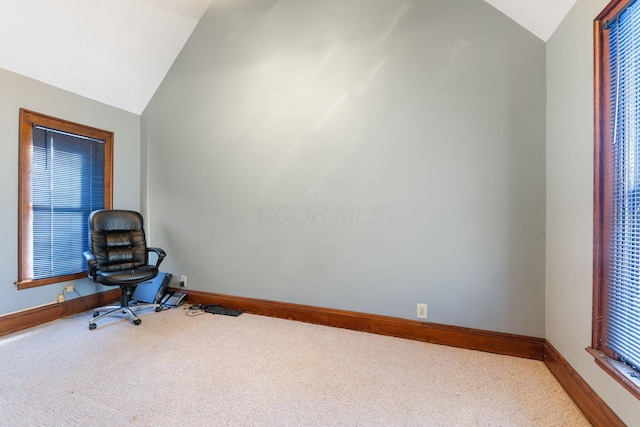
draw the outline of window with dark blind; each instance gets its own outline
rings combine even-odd
[[[87,216],[94,210],[111,207],[112,133],[23,110],[21,110],[20,139],[20,198],[19,273],[18,288],[25,288],[85,277],[86,264],[82,252],[89,248]]]
[[[596,119],[594,219],[594,314],[592,346],[590,350],[596,357],[596,361],[634,394],[640,396],[640,299],[640,1],[616,0],[611,3],[596,20],[595,31],[596,75]]]

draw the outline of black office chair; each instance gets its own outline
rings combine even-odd
[[[121,290],[121,298],[120,305],[104,307],[94,312],[93,318],[89,323],[89,330],[97,328],[95,321],[103,317],[119,312],[131,315],[134,325],[139,325],[141,321],[132,310],[144,307],[155,306],[157,311],[162,310],[158,304],[138,304],[130,305],[130,298],[138,284],[152,279],[158,275],[158,269],[166,254],[164,250],[146,246],[145,234],[143,227],[143,218],[138,212],[123,210],[98,210],[91,213],[89,217],[89,226],[91,245],[91,250],[83,253],[87,261],[88,275],[94,282],[109,286],[119,286]],[[149,252],[154,252],[158,255],[155,265],[148,264]],[[100,314],[104,310],[108,311]]]

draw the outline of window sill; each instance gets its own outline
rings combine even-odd
[[[18,281],[14,282],[18,290],[21,290],[35,287],[64,282],[85,278],[87,277],[87,272],[82,272],[69,275],[63,276],[54,277],[45,279],[34,279]]]
[[[591,347],[587,347],[586,350],[593,356],[596,363],[618,382],[623,386],[633,395],[640,400],[640,375],[636,373],[631,368],[624,364],[610,358],[600,351]]]

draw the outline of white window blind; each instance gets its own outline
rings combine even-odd
[[[73,274],[87,270],[82,252],[88,249],[88,217],[91,211],[104,208],[105,150],[104,141],[66,133],[34,125],[32,133],[32,183],[31,192],[33,223],[33,279],[40,279]]]
[[[615,357],[640,371],[640,3],[636,1],[625,9],[615,20],[608,23],[609,71],[609,109],[613,119],[610,135],[609,151],[605,186],[608,190],[609,198],[605,209],[609,211],[610,225],[607,282],[605,296],[606,320],[605,346]]]

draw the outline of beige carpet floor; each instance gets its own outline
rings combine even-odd
[[[117,317],[103,319],[96,330],[88,330],[89,313],[60,320],[0,338],[0,426],[170,426],[174,425],[215,426],[586,426],[590,425],[542,362],[428,344],[419,342],[247,314],[236,317],[207,314],[193,316],[183,307],[158,313],[144,312],[139,327]]]

